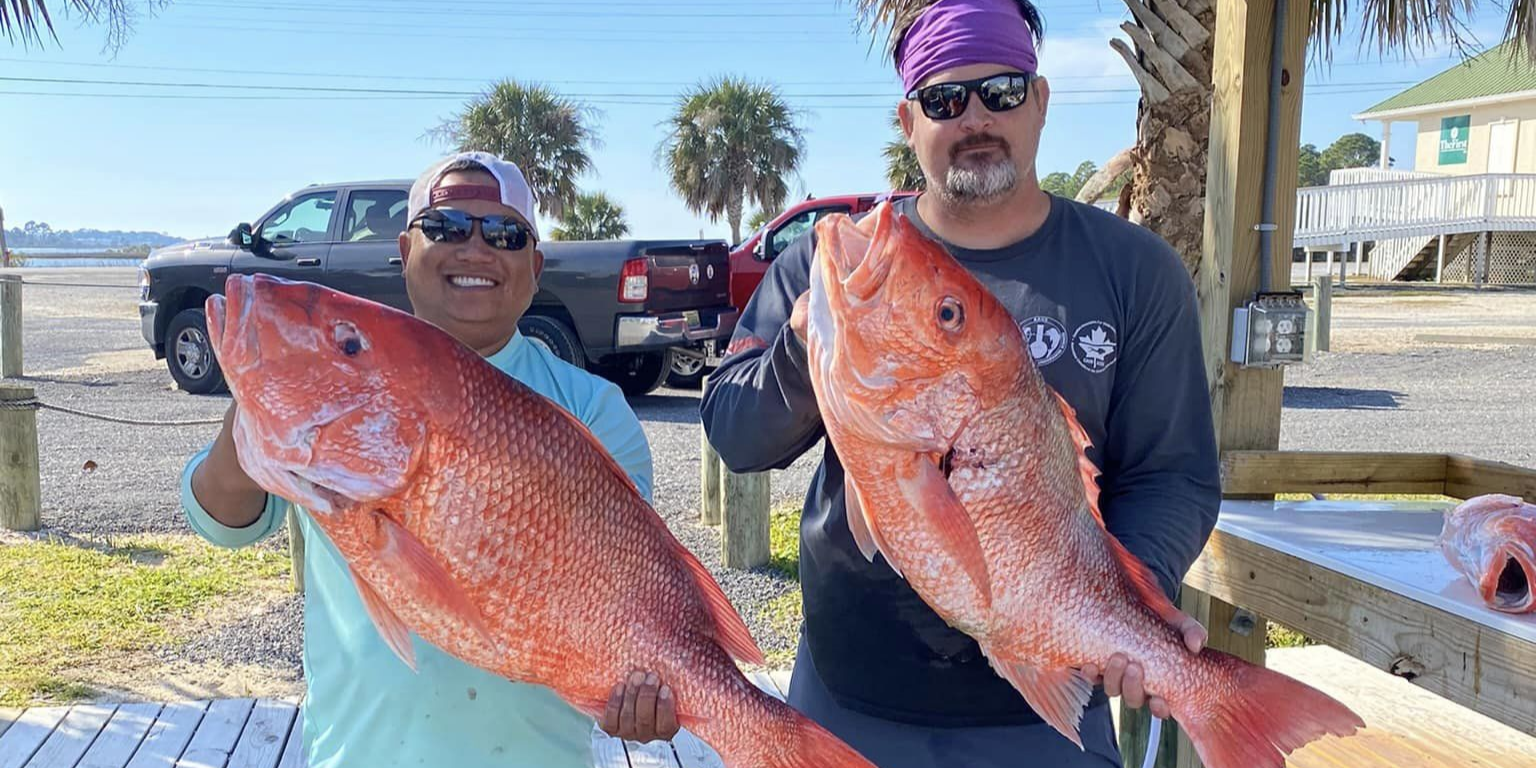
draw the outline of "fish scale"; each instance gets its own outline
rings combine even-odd
[[[1176,623],[1181,618],[1150,571],[1107,532],[1098,508],[1097,469],[1086,459],[1089,440],[1068,403],[1051,390],[1034,366],[1017,323],[992,293],[938,245],[885,203],[856,223],[845,214],[818,220],[806,345],[811,378],[827,434],[843,463],[850,530],[866,558],[882,555],[942,619],[976,640],[996,671],[1052,726],[1081,747],[1077,726],[1093,688],[1079,671],[1090,664],[1102,670],[1120,652],[1144,666],[1146,688],[1166,700],[1208,768],[1284,768],[1284,755],[1326,734],[1348,736],[1364,724],[1353,712],[1311,687],[1217,651],[1188,652]]]
[[[750,683],[732,658],[761,664],[762,654],[716,581],[679,542],[593,435],[573,416],[499,370],[436,327],[400,311],[311,284],[237,274],[206,306],[213,345],[237,403],[237,445],[241,464],[264,489],[302,504],[345,559],[379,633],[404,662],[415,667],[411,634],[468,663],[515,681],[545,685],[580,711],[600,717],[613,686],[637,669],[655,671],[673,692],[680,722],[716,750],[731,768],[873,768],[843,742]]]

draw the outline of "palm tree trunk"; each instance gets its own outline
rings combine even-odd
[[[1192,275],[1197,271],[1203,246],[1205,189],[1212,92],[1211,65],[1214,49],[1215,4],[1209,0],[1124,0],[1139,23],[1126,22],[1121,27],[1135,43],[1135,51],[1118,39],[1110,44],[1126,61],[1142,87],[1135,152],[1130,217],[1163,237],[1180,255]]]
[[[741,192],[734,193],[727,205],[727,218],[732,230],[732,243],[742,243],[741,226],[744,209],[744,200]]]

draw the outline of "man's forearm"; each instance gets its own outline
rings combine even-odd
[[[204,460],[194,470],[191,477],[191,485],[194,496],[207,514],[220,524],[232,528],[243,528],[254,523],[261,517],[267,502],[267,493],[240,467],[231,432],[229,419],[219,434]]]
[[[805,368],[803,348],[787,326],[760,355],[731,362],[712,375],[701,406],[701,418],[708,437],[726,465],[734,472],[753,472],[785,468],[822,437],[820,416]]]

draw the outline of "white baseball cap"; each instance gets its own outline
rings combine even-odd
[[[537,199],[521,170],[515,164],[489,153],[476,151],[456,153],[435,163],[412,184],[408,200],[408,220],[413,220],[420,212],[445,200],[460,199],[487,199],[510,207],[523,216],[532,228],[535,239],[540,239],[536,217]],[[449,167],[465,161],[472,162],[485,170],[498,181],[499,199],[485,187],[466,187],[462,185],[438,188],[438,183]]]

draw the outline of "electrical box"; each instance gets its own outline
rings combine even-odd
[[[1276,292],[1259,294],[1245,306],[1236,309],[1232,329],[1231,357],[1233,362],[1248,367],[1273,368],[1304,361],[1308,308],[1300,292]]]

